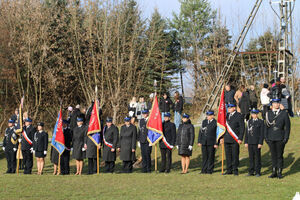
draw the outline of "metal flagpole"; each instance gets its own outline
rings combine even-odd
[[[157,142],[155,145],[155,172],[157,172]],[[155,95],[154,96],[156,99],[157,91],[157,80],[154,80]]]
[[[100,170],[99,167],[99,144],[97,144],[97,173],[98,175]],[[97,103],[97,95],[98,89],[96,84],[95,91],[95,100],[94,102],[97,106],[98,101]],[[98,112],[98,110],[95,111]]]
[[[224,172],[224,143],[222,143],[222,175]]]

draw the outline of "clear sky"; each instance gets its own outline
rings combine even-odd
[[[247,19],[256,0],[210,0],[212,7],[217,10],[221,14],[221,18],[223,22],[227,27],[230,31],[230,33],[233,37],[233,40],[235,40]],[[252,38],[260,35],[264,32],[269,29],[273,30],[279,30],[279,19],[272,10],[270,4],[269,5],[270,0],[264,0],[261,7],[251,28],[246,38],[246,42]],[[145,18],[149,18],[156,7],[163,17],[172,18],[172,12],[179,13],[180,9],[180,4],[178,0],[137,0]],[[299,56],[300,46],[300,0],[295,0],[295,6],[293,14],[293,18],[294,48]],[[278,4],[274,4],[273,6],[277,12],[278,10]],[[187,83],[186,87],[187,87],[192,83]],[[273,2],[279,0],[272,0]],[[299,67],[299,61],[298,64]]]

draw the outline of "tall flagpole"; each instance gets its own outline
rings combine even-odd
[[[220,145],[222,145],[222,175],[224,172],[224,142]]]
[[[22,129],[21,133],[20,134],[20,138],[23,130],[23,124],[22,124],[23,122],[21,118],[23,117],[21,112],[20,112],[23,108],[24,98],[24,91],[23,93],[23,97],[21,99],[21,103],[20,101],[21,106],[21,110],[19,109],[19,117],[20,129]],[[17,156],[17,164],[16,173],[19,174],[20,156],[21,158],[21,142],[19,142],[16,156]]]
[[[99,144],[97,144],[97,173],[98,175],[100,170],[99,167]],[[95,99],[94,103],[97,104],[98,102],[97,101],[97,97],[98,89],[96,84],[95,91]],[[99,110],[95,111],[98,112],[98,111]]]
[[[157,172],[157,142],[155,145],[155,172]],[[154,97],[156,98],[157,92],[157,82],[155,79],[154,82],[155,93]]]
[[[61,164],[61,155],[59,151],[58,154],[59,152],[58,166],[58,171],[57,175],[60,175],[61,171],[60,162]],[[62,100],[60,97],[60,111],[62,107]],[[62,116],[61,115],[61,117],[62,117]]]

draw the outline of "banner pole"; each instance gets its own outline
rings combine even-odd
[[[19,173],[19,167],[20,163],[19,165],[20,161],[20,157],[21,143],[19,143],[18,146],[17,155],[16,153],[17,159],[17,164],[16,171],[18,175]]]
[[[157,172],[157,142],[155,145],[155,172]]]
[[[224,172],[224,143],[222,143],[222,175]]]
[[[97,174],[99,174],[99,145],[97,145]]]
[[[58,166],[58,171],[57,175],[60,175],[61,171],[60,162],[61,164],[61,155],[59,153]]]

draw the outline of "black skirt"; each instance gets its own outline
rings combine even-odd
[[[35,157],[40,158],[45,158],[46,156],[46,154],[45,156],[43,151],[35,151]]]
[[[50,160],[51,158],[51,163],[58,165],[59,153],[58,152],[55,148],[51,147],[51,156]]]
[[[188,148],[188,146],[183,145],[179,145],[178,154],[178,155],[183,156],[192,156],[192,150],[191,152]]]

